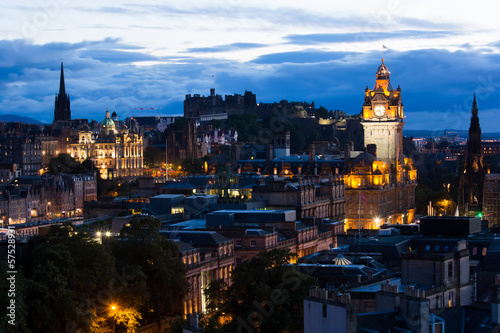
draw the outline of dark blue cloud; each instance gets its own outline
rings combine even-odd
[[[163,114],[182,114],[182,102],[186,94],[208,94],[213,83],[211,75],[215,75],[215,87],[218,94],[243,94],[246,89],[255,92],[258,102],[270,102],[284,100],[314,102],[329,109],[341,109],[352,115],[361,111],[365,86],[374,87],[375,74],[380,62],[380,52],[330,52],[311,50],[263,55],[255,60],[244,63],[214,58],[199,58],[187,53],[175,60],[155,58],[133,45],[124,45],[115,38],[100,41],[75,43],[55,43],[37,45],[22,41],[0,41],[0,113],[18,113],[48,122],[52,121],[54,96],[58,92],[60,60],[64,59],[67,91],[70,95],[73,116],[102,120],[107,106],[118,113],[120,118],[133,114],[138,115],[138,107],[160,108]],[[473,92],[477,94],[481,125],[484,131],[498,131],[499,116],[497,110],[500,103],[500,55],[495,53],[481,53],[472,47],[453,52],[442,49],[430,49],[401,52],[390,50],[385,53],[385,62],[391,72],[391,81],[394,88],[401,86],[407,122],[405,128],[417,129],[423,127],[468,129]],[[129,62],[157,59],[157,65],[135,66]]]

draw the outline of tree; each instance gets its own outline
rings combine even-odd
[[[119,240],[110,243],[112,251],[116,258],[117,269],[128,268],[134,268],[145,275],[145,292],[147,296],[141,308],[143,316],[146,320],[156,320],[165,315],[180,312],[180,305],[187,290],[188,285],[185,276],[186,269],[179,256],[178,248],[175,243],[161,235],[159,231],[161,224],[159,220],[155,218],[142,216],[131,219],[129,225],[122,228]]]
[[[79,164],[76,160],[69,155],[70,154],[61,153],[56,157],[51,159],[48,166],[48,172],[51,174],[69,173],[73,173],[73,171]]]
[[[20,269],[17,274],[7,273],[12,270],[8,268],[7,260],[4,261],[0,262],[0,278],[2,282],[0,284],[0,292],[3,297],[0,297],[0,314],[3,319],[0,323],[0,332],[10,333],[23,332],[30,332],[26,320],[27,316],[25,293],[26,281]],[[12,300],[16,303],[11,303]]]
[[[320,106],[316,113],[317,117],[317,118],[321,118],[325,119],[329,118],[329,113],[327,109],[325,107],[321,106]]]
[[[152,167],[160,165],[164,162],[162,154],[162,151],[158,148],[153,146],[149,146],[144,150],[143,154],[144,164],[150,167]]]
[[[204,162],[203,159],[199,158],[186,158],[182,160],[181,165],[184,172],[188,174],[199,174],[203,173]]]
[[[241,142],[251,141],[261,143],[258,136],[262,128],[262,126],[258,119],[258,115],[254,113],[245,113],[241,115],[229,115],[226,124],[226,128],[235,128],[238,133],[238,141]]]
[[[315,281],[312,277],[298,272],[290,262],[295,260],[297,255],[292,253],[287,249],[274,249],[268,252],[263,251],[256,257],[238,266],[232,273],[232,286],[226,286],[222,281],[215,281],[205,291],[209,301],[208,310],[212,312],[209,318],[203,320],[207,332],[234,332],[240,330],[260,332],[292,332],[299,331],[302,326],[302,317],[294,315],[302,312],[303,298]]]
[[[43,332],[66,331],[69,327],[87,329],[93,319],[95,310],[102,302],[97,295],[106,295],[106,289],[113,277],[114,261],[109,252],[101,245],[97,243],[85,232],[74,233],[70,224],[62,227],[52,227],[47,236],[35,236],[30,239],[23,251],[20,261],[26,281],[26,287],[24,294],[28,316],[26,322],[29,329],[34,332]]]

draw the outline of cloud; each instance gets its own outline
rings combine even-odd
[[[217,94],[243,94],[246,89],[256,94],[258,102],[272,102],[281,100],[314,102],[329,109],[343,109],[349,114],[359,113],[363,104],[365,86],[372,88],[375,83],[375,73],[380,63],[380,52],[330,52],[311,48],[303,51],[264,54],[251,61],[239,62],[217,57],[217,52],[209,51],[212,56],[207,60],[200,50],[174,57],[155,57],[136,45],[124,44],[120,39],[105,39],[98,41],[85,41],[77,43],[51,43],[38,45],[22,40],[0,41],[0,113],[18,113],[48,122],[52,121],[55,95],[58,91],[60,60],[64,59],[66,90],[70,94],[73,117],[102,120],[107,106],[123,119],[130,114],[139,115],[136,109],[141,107],[161,108],[161,114],[182,114],[182,101],[187,93],[208,95],[215,75],[215,86]],[[391,72],[391,82],[394,88],[401,86],[406,118],[405,128],[414,129],[433,127],[468,129],[473,92],[477,95],[482,129],[493,132],[498,121],[498,106],[500,102],[500,55],[495,53],[482,53],[471,47],[452,52],[442,49],[429,49],[405,51],[388,50],[385,62]],[[260,44],[237,43],[218,46],[222,48],[259,48]]]
[[[325,33],[307,34],[299,35],[295,34],[286,36],[285,39],[291,44],[307,45],[329,43],[343,43],[354,42],[354,43],[393,39],[410,38],[414,39],[419,38],[437,38],[448,37],[452,35],[457,35],[458,33],[454,31],[440,31],[418,30],[398,30],[400,31],[384,32],[363,32],[363,31],[352,33]]]
[[[190,53],[208,53],[215,52],[213,53],[222,52],[250,49],[259,48],[267,46],[266,44],[254,43],[233,43],[231,44],[219,45],[211,47],[193,48],[188,49],[183,52]]]
[[[119,63],[123,63],[127,64],[133,62],[159,60],[159,58],[144,53],[136,52],[123,51],[113,50],[91,50],[82,50],[80,53],[81,56],[85,58],[91,58],[103,62],[109,62],[117,64]]]
[[[343,59],[352,54],[353,53],[341,52],[330,52],[312,49],[308,50],[289,52],[284,52],[268,54],[260,56],[251,62],[258,64],[269,64],[292,63],[319,63]]]

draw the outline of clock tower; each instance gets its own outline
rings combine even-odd
[[[377,149],[377,158],[382,161],[396,166],[403,162],[402,143],[403,145],[402,132],[404,123],[403,120],[403,107],[400,87],[394,90],[390,83],[390,73],[382,58],[382,63],[379,67],[376,74],[376,82],[374,87],[371,91],[368,87],[365,90],[365,100],[363,106],[361,123],[364,129],[364,145],[375,144]]]

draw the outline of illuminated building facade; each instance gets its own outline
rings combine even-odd
[[[118,122],[119,126],[111,119],[109,110],[107,109],[105,119],[99,124],[99,128],[94,128],[84,127],[78,130],[72,130],[68,140],[67,152],[80,163],[89,158],[93,160],[103,179],[111,179],[127,177],[134,178],[143,175],[143,136],[137,125],[129,128],[122,123]]]
[[[361,121],[364,131],[364,143],[368,150],[351,160],[347,156],[346,165],[345,187],[346,207],[346,228],[359,229],[377,229],[382,223],[410,223],[414,222],[415,206],[415,193],[417,174],[412,159],[404,157],[402,149],[403,145],[402,131],[404,123],[403,118],[403,107],[400,87],[394,90],[390,83],[390,73],[382,58],[382,63],[378,68],[375,87],[371,90],[366,88]]]

